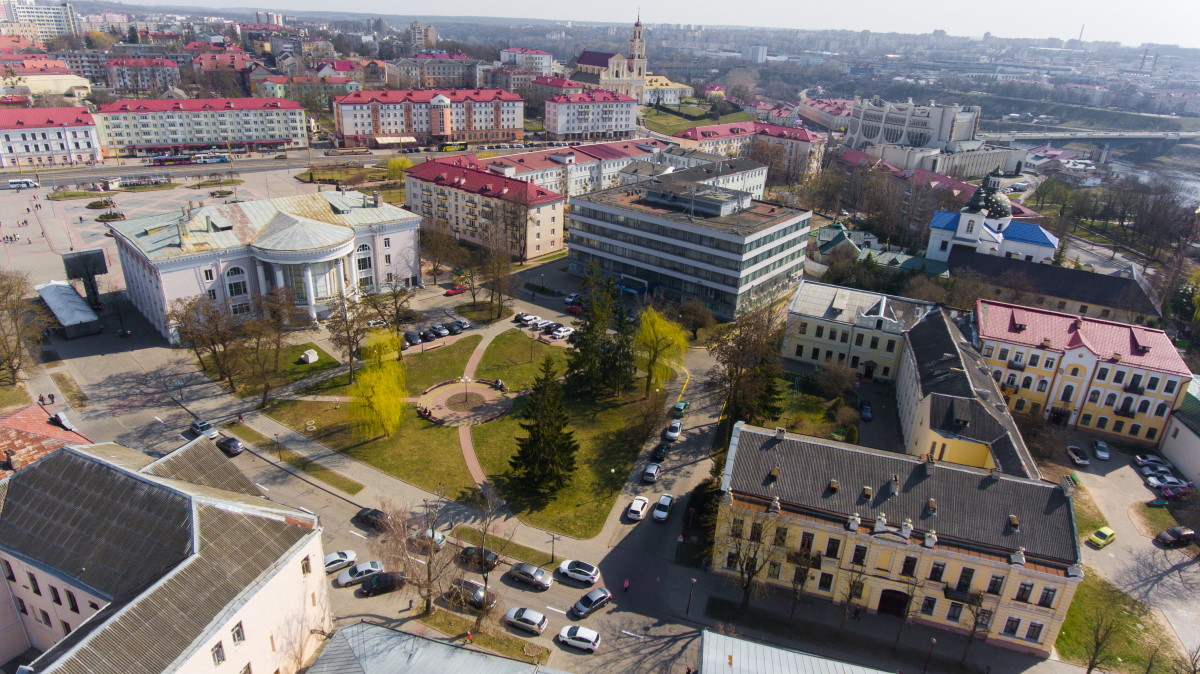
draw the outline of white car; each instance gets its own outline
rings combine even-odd
[[[1151,476],[1146,479],[1147,484],[1153,488],[1177,488],[1190,487],[1191,483],[1170,475],[1161,475],[1159,476]]]
[[[552,338],[557,339],[564,339],[570,336],[575,330],[574,328],[565,326],[559,328],[552,333]]]
[[[571,293],[564,297],[564,303],[568,305],[576,304],[580,302],[582,298],[582,293]]]
[[[324,566],[326,573],[331,573],[352,565],[357,564],[357,552],[350,550],[328,553],[324,558]]]
[[[682,421],[678,419],[672,421],[665,431],[664,436],[667,440],[676,440],[680,437],[682,426]]]
[[[601,637],[595,630],[577,625],[563,627],[557,637],[560,643],[584,650],[594,654],[600,643]]]
[[[547,319],[540,319],[530,322],[527,326],[533,329],[541,330],[554,322]]]
[[[563,575],[567,577],[590,585],[596,582],[600,574],[598,569],[594,566],[585,562],[574,560],[565,560],[560,565],[558,570]]]
[[[518,629],[537,635],[542,634],[548,624],[548,620],[546,616],[537,611],[528,608],[518,607],[513,607],[508,610],[504,617],[504,622]]]
[[[627,515],[630,520],[638,521],[642,520],[649,506],[648,498],[639,496],[633,499],[627,511]]]
[[[381,320],[375,319],[367,321],[367,327],[372,329],[379,328],[383,328],[387,327],[387,323]]]
[[[539,322],[543,320],[540,316],[529,314],[521,318],[521,323],[527,326],[532,326],[535,322]]]
[[[669,516],[674,500],[673,494],[663,494],[655,506],[652,515],[655,521],[665,522]]]
[[[1164,465],[1154,464],[1148,464],[1140,469],[1141,473],[1145,476],[1163,476],[1172,475],[1173,473],[1171,468]]]
[[[661,471],[661,465],[657,463],[651,463],[646,466],[642,476],[643,481],[649,483],[655,483],[658,481]]]
[[[1155,455],[1135,455],[1135,461],[1138,466],[1143,466],[1155,464],[1173,467],[1173,464],[1165,458]]]
[[[358,564],[343,570],[337,577],[337,582],[339,586],[346,587],[360,583],[372,576],[383,573],[384,569],[379,561],[372,561]]]
[[[205,420],[197,419],[191,423],[190,428],[195,435],[205,437],[209,439],[217,439],[219,432],[212,424]]]

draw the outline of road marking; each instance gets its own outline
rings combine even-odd
[[[643,635],[641,635],[637,634],[623,630],[621,630],[621,633],[630,636],[635,637],[640,639],[644,639],[647,638]]]
[[[165,425],[165,422],[157,416],[156,416],[153,418],[161,424]]]
[[[264,491],[270,491],[269,489],[258,483],[255,483],[255,485]]]
[[[352,534],[360,537],[361,538],[365,539],[368,538],[364,535],[356,531],[351,531]]]
[[[547,609],[550,610],[557,612],[561,614],[566,615],[567,613],[566,611],[550,606],[546,606]]]

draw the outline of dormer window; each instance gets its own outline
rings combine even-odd
[[[974,228],[975,223],[973,219],[969,219],[967,222],[966,233],[972,233]]]

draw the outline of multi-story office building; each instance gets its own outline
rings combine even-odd
[[[834,364],[847,366],[867,380],[892,381],[897,375],[908,331],[932,311],[936,311],[936,304],[806,280],[801,282],[788,308],[782,357],[808,368]]]
[[[180,74],[178,64],[174,61],[163,59],[114,59],[106,63],[109,85],[118,92],[161,92],[167,88],[178,86],[180,82]]]
[[[500,54],[500,64],[520,70],[531,71],[543,76],[550,75],[553,69],[554,61],[551,54],[542,50],[522,47],[513,47],[502,50]]]
[[[420,216],[380,201],[379,195],[331,191],[247,202],[206,206],[181,212],[170,212],[115,223],[113,230],[129,297],[136,309],[165,337],[175,342],[175,327],[168,316],[174,301],[202,295],[226,305],[234,316],[251,312],[254,298],[286,287],[313,320],[328,314],[333,304],[372,291],[385,284],[416,284],[419,279],[417,232]]]
[[[71,3],[67,2],[40,5],[31,0],[4,0],[2,5],[7,21],[36,25],[38,32],[38,42],[44,42],[61,35],[79,35],[79,25]]]
[[[758,157],[772,169],[782,173],[786,179],[798,179],[819,169],[826,139],[818,134],[806,130],[756,122],[734,122],[729,123],[694,127],[674,136],[683,147],[731,157]]]
[[[71,71],[86,78],[94,83],[103,83],[107,81],[108,73],[106,64],[112,59],[110,53],[94,50],[80,50],[76,51],[51,52],[47,55],[52,59],[63,61]]]
[[[748,193],[712,186],[668,182],[619,187],[573,198],[570,216],[570,271],[584,275],[593,263],[631,293],[648,293],[674,302],[694,297],[704,302],[718,317],[729,319],[777,298],[799,280],[803,270],[811,213],[753,199]]]
[[[240,98],[236,99],[123,100],[100,106],[97,112],[99,133],[105,156],[130,156],[161,153],[168,151],[215,149],[244,149],[263,150],[307,147],[308,140],[303,107],[297,102],[274,98]]]
[[[1049,656],[1084,574],[1072,511],[1073,482],[1058,485],[811,437],[736,423],[725,460],[711,566],[715,573],[736,579],[745,564],[763,565],[757,581],[789,591],[801,581],[807,595],[957,633],[972,633],[976,640],[1042,657]]]
[[[1006,403],[1012,410],[1045,416],[1051,423],[1067,425],[1094,434],[1132,444],[1154,447],[1160,444],[1172,415],[1182,404],[1193,375],[1164,331],[1118,322],[980,299],[975,314],[979,347],[992,378],[1001,385]]]
[[[4,574],[0,658],[9,661],[31,649],[40,652],[22,671],[106,674],[149,674],[169,671],[296,672],[323,646],[323,635],[331,630],[327,577],[323,569],[322,528],[317,515],[270,501],[206,439],[199,439],[159,459],[113,443],[66,446],[18,470],[0,482],[5,507],[0,514],[0,573]]]
[[[474,142],[520,140],[524,134],[524,100],[507,91],[493,89],[411,90],[359,91],[334,99],[334,116],[338,135],[347,147],[378,146],[380,138],[403,136],[415,137],[421,143],[451,142],[460,141]]]
[[[549,138],[556,140],[574,140],[604,138],[617,139],[631,137],[636,129],[637,101],[632,97],[612,92],[594,90],[577,94],[561,94],[545,100],[545,128]]]
[[[85,107],[0,109],[0,167],[31,168],[97,161],[101,160],[101,147],[94,119]]]
[[[432,226],[448,229],[460,240],[479,246],[495,245],[500,240],[505,241],[514,259],[524,261],[563,250],[566,223],[564,217],[565,196],[519,179],[500,176],[477,164],[461,161],[429,161],[406,170],[406,194],[408,207]],[[497,234],[497,229],[504,229],[502,240]]]

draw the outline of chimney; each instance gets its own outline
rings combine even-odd
[[[928,453],[926,457],[924,464],[925,473],[927,476],[932,475],[936,462],[934,458],[932,453]]]
[[[872,487],[868,486],[863,486],[862,493],[862,498],[863,498],[869,501],[873,495],[873,491]]]
[[[378,209],[381,205],[381,193],[377,190],[372,192],[373,202],[373,207]]]
[[[10,450],[5,450],[7,468],[12,471],[17,471],[20,467],[14,451]]]
[[[847,530],[852,531],[852,532],[856,531],[861,524],[861,516],[857,512],[847,519],[846,526]]]
[[[927,508],[931,515],[936,515],[937,511],[937,502],[935,498],[932,497],[928,499]]]
[[[785,439],[786,433],[786,428],[782,427],[777,427],[775,430],[775,439],[780,440]]]
[[[839,488],[838,480],[834,479],[831,479],[828,484],[828,490],[832,492],[837,492]]]
[[[876,519],[874,525],[873,533],[880,533],[886,531],[887,523],[886,514],[880,513]]]
[[[924,546],[928,548],[932,548],[936,546],[938,540],[937,536],[936,531],[932,530],[925,535]]]
[[[1008,524],[1013,533],[1019,533],[1020,529],[1019,528],[1020,524],[1019,519],[1016,515],[1010,514],[1008,518]]]
[[[900,534],[906,539],[910,537],[912,533],[913,526],[913,522],[911,518],[905,518],[902,524]]]
[[[888,490],[888,495],[893,496],[898,495],[900,491],[900,487],[899,478],[897,474],[893,474],[887,486]]]
[[[768,477],[769,482],[773,483],[777,481],[781,474],[781,468],[776,464],[770,471]]]

